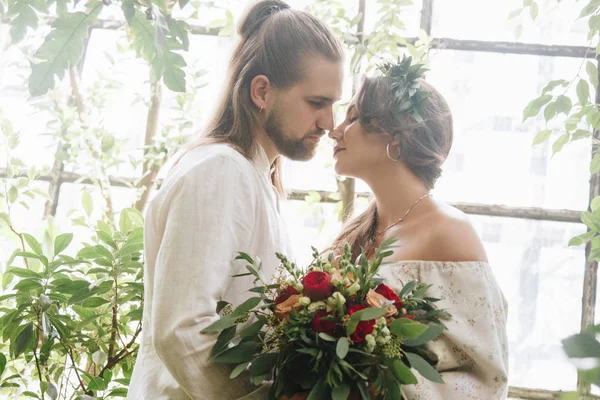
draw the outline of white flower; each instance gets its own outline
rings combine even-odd
[[[347,290],[348,293],[351,297],[353,295],[360,290],[360,286],[358,282],[354,282]]]
[[[308,305],[308,310],[309,312],[313,312],[317,310],[327,309],[327,304],[323,301],[316,301],[318,302],[313,302]]]
[[[304,296],[299,299],[299,302],[301,305],[306,307],[306,306],[310,305],[311,301],[312,300],[308,297]]]

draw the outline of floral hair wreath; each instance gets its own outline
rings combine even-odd
[[[429,97],[429,93],[423,89],[418,81],[427,70],[422,63],[413,63],[412,57],[403,56],[402,59],[398,58],[398,63],[384,61],[377,67],[383,74],[391,80],[391,90],[395,107],[400,112],[409,114],[419,124],[425,122],[420,112],[425,100]]]

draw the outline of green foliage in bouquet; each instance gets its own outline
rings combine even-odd
[[[221,318],[203,330],[203,334],[220,333],[211,354],[214,362],[235,365],[230,378],[251,379],[256,385],[268,379],[273,381],[269,397],[274,399],[300,392],[310,392],[309,400],[324,399],[347,399],[351,392],[359,392],[363,399],[370,399],[372,394],[378,399],[399,399],[401,385],[418,383],[414,370],[433,382],[443,383],[442,377],[435,369],[436,358],[426,349],[426,344],[438,337],[446,329],[442,321],[450,318],[449,313],[434,306],[438,299],[427,296],[430,285],[413,281],[406,284],[398,294],[386,285],[377,275],[385,257],[392,255],[391,246],[394,241],[385,241],[376,252],[375,257],[369,261],[363,254],[353,263],[349,246],[346,246],[344,254],[335,258],[331,253],[326,260],[313,248],[314,260],[305,271],[279,253],[281,274],[278,282],[271,284],[264,281],[260,273],[260,264],[242,252],[237,258],[247,261],[247,272],[237,276],[254,276],[258,285],[249,291],[258,294],[235,308],[226,302],[221,302],[218,307]]]

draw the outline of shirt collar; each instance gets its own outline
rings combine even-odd
[[[253,158],[253,163],[258,170],[271,181],[271,166],[266,152],[260,143],[257,143],[257,149]]]

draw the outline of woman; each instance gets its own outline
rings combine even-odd
[[[344,243],[349,242],[355,257],[361,252],[361,247],[371,253],[384,239],[395,238],[397,247],[380,272],[390,286],[399,289],[403,283],[415,279],[432,285],[431,294],[441,299],[439,307],[448,310],[453,316],[444,334],[429,347],[440,358],[436,368],[441,374],[446,384],[437,384],[420,378],[419,385],[402,386],[405,399],[457,399],[505,399],[507,395],[507,372],[506,303],[495,279],[482,244],[474,229],[462,212],[432,197],[430,192],[441,173],[441,166],[448,155],[453,139],[452,117],[447,103],[435,89],[420,78],[418,67],[411,67],[409,58],[398,65],[386,67],[384,76],[367,78],[350,105],[345,120],[329,134],[336,142],[334,153],[336,174],[363,179],[372,190],[375,198],[365,212],[349,222],[332,245],[332,251],[342,253]]]

